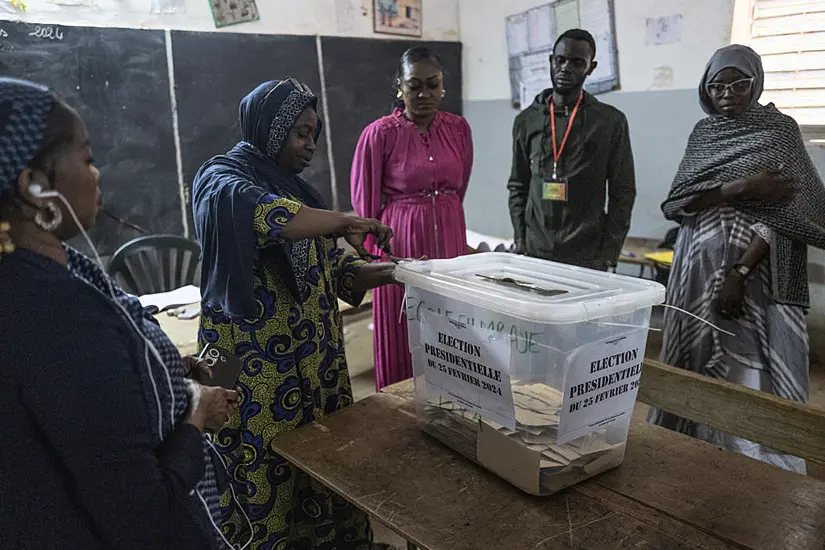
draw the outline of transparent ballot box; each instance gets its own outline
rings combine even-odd
[[[628,430],[639,384],[652,306],[664,302],[665,287],[654,282],[503,253],[483,253],[447,260],[399,264],[395,276],[407,286],[405,306],[414,371],[417,414],[421,429],[529,494],[548,495],[623,463]]]

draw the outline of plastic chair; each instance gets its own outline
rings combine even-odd
[[[109,274],[127,292],[137,295],[151,294],[170,291],[191,284],[198,285],[200,274],[200,248],[197,243],[180,236],[172,235],[150,235],[137,238],[120,247],[113,256],[108,268]]]
[[[674,249],[678,235],[679,227],[675,227],[668,230],[663,241],[659,243],[658,248],[670,250]],[[655,276],[654,280],[664,285],[667,285],[669,278],[671,267],[657,264],[654,266]]]

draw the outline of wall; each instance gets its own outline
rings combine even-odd
[[[114,27],[163,28],[206,31],[215,29],[207,0],[24,0],[28,11],[22,14],[17,10],[9,7],[9,0],[0,0],[0,18],[69,25]],[[233,32],[270,34],[329,35],[360,37],[373,37],[372,0],[256,0],[260,16],[259,21],[225,27],[222,31]],[[423,14],[423,40],[459,40],[458,15],[458,0],[424,1]]]
[[[630,232],[635,236],[657,238],[663,235],[668,226],[657,209],[668,189],[693,124],[703,115],[696,101],[695,89],[710,54],[730,41],[733,0],[614,0],[616,33],[621,91],[599,96],[600,100],[616,105],[627,114],[636,159],[638,197]],[[520,0],[509,2],[494,0],[461,0],[459,4],[459,23],[464,50],[464,111],[473,129],[477,158],[466,202],[468,226],[477,232],[509,238],[512,233],[508,214],[506,183],[510,168],[511,126],[517,111],[511,107],[505,29],[505,16],[547,3],[547,0]],[[682,14],[680,43],[662,46],[645,46],[646,18]]]

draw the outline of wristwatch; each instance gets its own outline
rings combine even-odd
[[[747,279],[752,273],[752,269],[744,264],[738,264],[734,266],[733,270],[740,275],[743,279]]]

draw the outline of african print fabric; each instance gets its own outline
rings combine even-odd
[[[218,435],[215,442],[228,462],[238,502],[254,526],[253,549],[299,549],[358,550],[370,548],[371,532],[366,515],[270,450],[270,442],[279,435],[321,418],[353,403],[337,301],[338,297],[356,305],[364,296],[351,290],[356,270],[363,262],[340,249],[332,238],[324,237],[308,240],[308,267],[299,283],[300,304],[295,301],[267,249],[281,244],[281,230],[302,207],[290,194],[285,198],[267,193],[258,203],[253,221],[258,246],[254,271],[254,293],[259,313],[254,319],[234,320],[215,307],[204,307],[199,336],[200,346],[211,342],[234,352],[244,365],[239,381],[243,400],[238,412]],[[246,519],[228,494],[221,503],[226,517],[222,529],[232,543],[244,545],[250,538]]]

